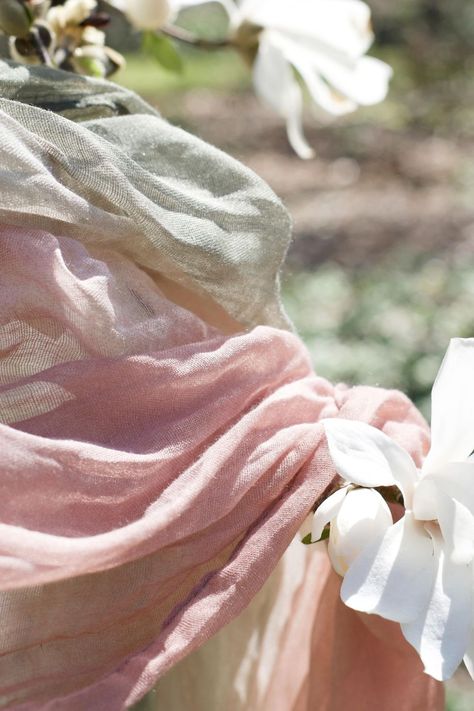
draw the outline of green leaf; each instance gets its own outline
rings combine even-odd
[[[316,543],[321,541],[326,540],[329,538],[330,527],[326,526],[324,529],[320,538],[318,541],[312,541],[311,537],[311,533],[308,533],[301,541],[303,544],[308,545]]]
[[[151,30],[143,33],[143,40],[142,47],[145,52],[149,54],[163,67],[169,71],[180,74],[183,70],[183,63],[182,58],[172,41],[163,35],[157,34]]]
[[[330,532],[330,528],[328,524],[323,530],[322,534],[320,538],[317,542],[327,540],[329,537]]]

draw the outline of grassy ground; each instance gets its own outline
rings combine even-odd
[[[470,157],[474,142],[474,114],[466,99],[474,93],[462,74],[419,87],[411,69],[399,55],[389,57],[397,72],[391,96],[383,105],[359,112],[330,126],[320,119],[308,121],[307,134],[318,153],[315,161],[301,162],[289,150],[281,121],[259,105],[249,90],[250,78],[239,58],[230,52],[207,54],[190,52],[182,75],[173,75],[161,70],[149,59],[130,57],[128,68],[118,80],[147,97],[171,120],[236,156],[263,176],[284,200],[294,219],[294,236],[284,276],[284,298],[291,317],[309,349],[317,371],[332,380],[400,388],[414,399],[425,415],[429,416],[429,392],[450,336],[474,336],[474,211],[473,207],[474,165]],[[474,708],[472,685],[462,672],[448,686],[447,711],[466,711]]]

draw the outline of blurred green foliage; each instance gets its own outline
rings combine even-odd
[[[429,416],[429,394],[443,355],[452,336],[469,337],[474,334],[474,288],[473,269],[462,257],[450,263],[435,257],[416,265],[400,254],[400,259],[393,259],[387,264],[355,271],[348,271],[336,265],[325,264],[313,272],[302,272],[286,277],[284,289],[285,304],[297,330],[307,345],[318,373],[333,381],[341,381],[351,384],[367,384],[401,389],[419,405],[425,415]]]
[[[126,68],[117,75],[116,81],[122,85],[135,91],[145,97],[159,100],[162,95],[177,92],[183,92],[194,89],[207,89],[215,91],[224,90],[228,92],[237,91],[248,86],[250,79],[249,73],[240,59],[234,52],[223,50],[212,52],[206,52],[186,48],[183,52],[183,67],[182,72],[178,73],[169,72],[161,66],[151,57],[138,53],[126,56],[127,64]]]

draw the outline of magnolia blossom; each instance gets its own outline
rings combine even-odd
[[[304,137],[302,126],[303,94],[297,75],[303,80],[314,102],[324,110],[333,115],[339,115],[355,110],[358,106],[378,103],[385,98],[392,69],[379,59],[364,56],[374,39],[370,23],[370,8],[361,0],[254,0],[136,0],[109,0],[110,4],[122,11],[136,28],[143,30],[156,30],[173,21],[181,9],[211,1],[218,2],[229,15],[231,42],[252,64],[255,90],[259,97],[273,108],[286,122],[289,141],[296,153],[303,158],[310,158],[314,153]]]
[[[346,557],[347,569],[335,566],[340,575],[345,573],[341,591],[342,600],[351,608],[399,622],[404,636],[419,653],[427,673],[439,680],[449,679],[463,659],[474,679],[474,623],[473,614],[474,592],[474,461],[471,455],[474,448],[474,339],[452,339],[432,391],[432,445],[421,469],[417,468],[407,452],[379,430],[360,422],[332,419],[324,422],[330,453],[338,472],[351,486],[368,487],[396,486],[402,492],[405,509],[404,515],[397,523],[379,514],[383,509],[380,494],[372,491],[378,502],[369,509],[351,507],[346,515],[344,551],[339,544],[338,557]],[[336,549],[340,528],[339,519],[349,498],[357,492],[346,487],[328,498],[316,512],[313,523],[313,538],[317,538],[328,521],[336,522]],[[357,544],[351,550],[351,535],[358,535]],[[375,520],[372,527],[366,523],[371,516]]]
[[[302,91],[294,70],[300,75],[315,103],[331,114],[338,115],[352,111],[359,105],[370,105],[382,101],[386,95],[392,71],[388,65],[375,58],[363,56],[374,40],[370,24],[370,9],[360,0],[251,0],[243,0],[233,22],[237,38],[250,37],[249,43],[256,42],[250,28],[260,29],[253,71],[255,89],[258,95],[286,120],[289,142],[300,157],[309,158],[314,154],[304,137],[302,129]]]
[[[322,503],[313,519],[312,534],[312,539],[317,540],[321,538],[325,524],[331,520],[331,526],[328,547],[328,554],[334,568],[339,575],[344,576],[352,563],[366,546],[368,541],[372,540],[379,534],[383,532],[393,523],[389,507],[379,493],[371,489],[354,488],[351,484],[340,489]]]

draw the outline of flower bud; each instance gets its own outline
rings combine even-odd
[[[70,61],[71,67],[76,73],[102,78],[109,76],[125,65],[125,60],[119,53],[109,47],[101,46],[87,45],[76,49]]]
[[[30,29],[32,18],[27,8],[21,0],[0,0],[0,30],[7,35],[19,37],[25,37],[28,33]]]
[[[389,507],[379,493],[372,489],[362,489],[349,490],[336,516],[331,522],[328,551],[331,562],[335,570],[339,575],[344,576],[350,566],[365,547],[374,541],[376,537],[384,532],[393,522]]]
[[[154,30],[160,28],[168,22],[174,13],[172,11],[169,0],[127,0],[124,4],[124,11],[129,20],[137,29],[144,30]]]

